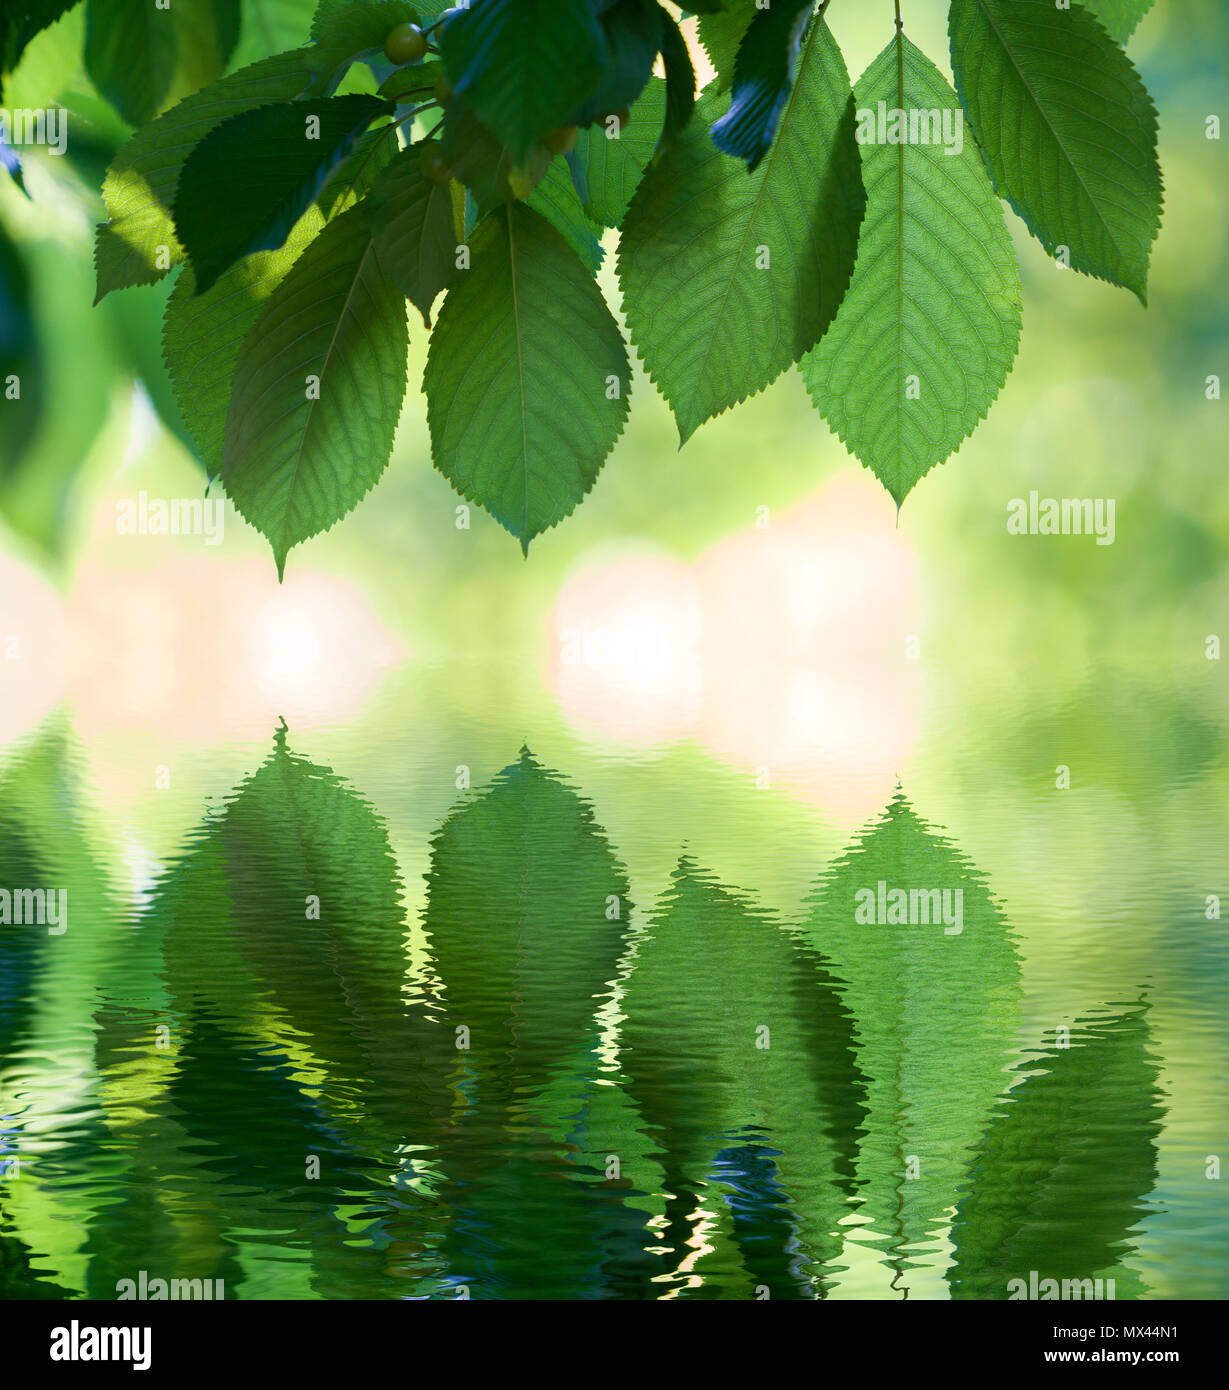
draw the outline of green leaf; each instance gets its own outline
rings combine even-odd
[[[211,131],[186,160],[175,196],[174,217],[177,234],[191,261],[199,293],[207,291],[232,263],[256,251],[276,249],[318,194],[330,173],[351,151],[359,137],[379,114],[391,114],[392,104],[371,96],[349,95],[322,101],[288,103],[266,106],[234,116]]]
[[[331,217],[360,201],[370,193],[383,171],[401,151],[396,120],[377,126],[363,134],[356,142],[353,150],[338,166],[328,178],[317,200],[317,204],[327,217]]]
[[[1057,11],[1050,0],[952,0],[949,23],[955,85],[1000,194],[1008,199],[1050,255],[1068,254],[1071,267],[1130,289],[1145,303],[1150,247],[1160,226],[1162,191],[1156,152],[1157,124],[1155,108],[1135,68],[1098,22],[1079,6]]]
[[[310,51],[313,68],[324,74],[344,69],[357,59],[380,52],[390,31],[404,23],[418,23],[422,14],[432,10],[432,5],[414,5],[405,0],[321,0],[312,23],[311,34],[313,45]]]
[[[587,216],[566,165],[561,159],[554,159],[542,179],[526,201],[527,206],[542,214],[564,236],[592,274],[596,275],[605,256],[597,232]]]
[[[952,1227],[954,1260],[948,1275],[953,1298],[1009,1299],[1013,1279],[1083,1280],[1106,1274],[1121,1281],[1124,1261],[1137,1252],[1133,1236],[1157,1181],[1157,1142],[1164,1116],[1145,1005],[1115,1015],[1079,1020],[1064,1044],[1026,1059],[1019,1067],[1031,1073],[1010,1090],[990,1124]]]
[[[421,171],[422,150],[432,148],[436,142],[426,142],[404,149],[387,166],[374,186],[366,206],[377,254],[384,270],[402,294],[417,306],[429,328],[432,304],[455,276],[457,247],[450,182],[434,183]]]
[[[587,126],[600,117],[630,107],[642,92],[651,75],[662,40],[663,13],[655,0],[615,0],[597,17],[605,43],[605,58],[601,77],[596,87],[576,111],[572,112],[567,121],[568,125]]]
[[[87,0],[85,56],[87,70],[96,87],[131,125],[142,125],[172,103],[219,78],[239,38],[240,0],[178,0],[162,9],[152,0]]]
[[[308,43],[312,21],[317,8],[315,0],[243,0],[243,19],[239,43],[231,61],[239,67]]]
[[[696,117],[677,145],[652,167],[635,193],[623,224],[617,268],[630,332],[650,375],[673,409],[683,442],[705,421],[767,386],[817,342],[837,311],[853,270],[864,200],[851,92],[841,55],[826,26],[817,19],[805,40],[795,83],[771,153],[753,173],[712,147],[707,128],[724,110],[727,101],[710,88],[701,98]]]
[[[1125,44],[1146,13],[1151,9],[1153,0],[1080,0],[1084,7],[1098,17],[1118,43]]]
[[[221,470],[226,491],[242,515],[270,540],[281,576],[289,549],[332,525],[353,508],[377,482],[388,460],[405,392],[408,342],[404,299],[381,269],[373,248],[363,208],[354,207],[326,225],[274,291],[243,346],[235,374],[235,387],[227,420]]]
[[[697,26],[699,39],[708,55],[717,75],[717,90],[726,91],[732,82],[738,50],[750,25],[761,11],[756,0],[731,0],[727,6],[702,13]]]
[[[628,408],[630,370],[621,336],[599,289],[559,232],[534,210],[514,202],[495,211],[479,224],[470,240],[471,267],[451,288],[433,333],[424,378],[434,463],[462,495],[484,507],[528,549],[530,541],[573,511],[591,487],[623,427]]]
[[[419,103],[429,97],[436,82],[442,75],[442,65],[437,61],[427,61],[394,69],[379,85],[379,94],[406,105]]]
[[[662,47],[661,51],[666,83],[666,107],[664,124],[657,149],[659,153],[672,146],[691,119],[696,103],[696,78],[689,51],[680,30],[670,15],[659,6],[662,28]]]
[[[439,31],[439,48],[454,91],[469,102],[483,122],[520,162],[524,160],[533,145],[552,129],[565,124],[599,77],[605,55],[605,41],[586,0],[476,0],[467,8],[456,10]]]
[[[245,340],[261,314],[264,305],[304,249],[323,227],[324,218],[312,208],[293,230],[282,248],[250,256],[223,274],[208,292],[198,294],[191,266],[183,268],[167,303],[163,333],[163,352],[177,403],[208,475],[214,477],[221,467],[226,422],[236,369]]]
[[[898,504],[930,468],[948,457],[985,416],[1012,367],[1021,329],[1021,296],[1018,271],[1002,209],[971,140],[960,149],[940,142],[941,126],[918,128],[935,143],[876,143],[878,110],[935,113],[951,133],[959,129],[960,109],[954,93],[932,63],[899,33],[873,62],[854,89],[858,108],[868,116],[862,147],[867,206],[852,283],[832,326],[800,366],[813,401],[849,449],[878,476]]]
[[[742,40],[734,69],[732,95],[728,112],[712,127],[713,144],[728,154],[746,161],[752,171],[770,147],[779,117],[788,99],[801,40],[811,13],[812,0],[777,0],[776,4],[756,15]]]
[[[7,13],[0,20],[0,93],[3,93],[3,80],[17,65],[27,45],[43,30],[55,23],[76,4],[76,0],[27,0],[18,13]]]
[[[535,146],[524,163],[519,163],[508,148],[490,131],[459,96],[449,102],[442,140],[443,152],[455,178],[469,190],[480,216],[501,203],[528,195],[545,174],[552,161],[551,153],[541,145]]]
[[[617,226],[621,223],[634,192],[652,159],[663,127],[666,105],[666,87],[663,80],[653,77],[630,109],[628,122],[614,136],[603,124],[580,131],[573,154],[586,186],[586,211],[604,226]]]
[[[153,284],[185,257],[176,235],[171,210],[183,166],[193,148],[214,128],[233,115],[269,103],[287,101],[305,92],[311,82],[302,51],[279,55],[239,71],[184,100],[137,133],[121,148],[107,172],[102,195],[110,219],[98,227],[96,242],[97,302],[112,290],[140,284]]]

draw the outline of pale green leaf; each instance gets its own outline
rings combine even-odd
[[[942,126],[917,127],[929,140],[892,144],[863,141],[862,150],[867,207],[852,284],[831,328],[800,366],[814,402],[850,450],[877,475],[898,504],[928,469],[947,458],[985,415],[1010,371],[1020,334],[1021,298],[1018,270],[1002,210],[972,141],[941,143]],[[854,88],[859,110],[876,116],[879,110],[936,113],[951,134],[959,130],[960,108],[954,93],[934,65],[903,35],[895,36]],[[874,119],[867,134],[879,135]]]
[[[587,216],[565,162],[557,157],[526,201],[527,205],[543,215],[569,242],[591,273],[597,274],[604,256],[598,233]]]
[[[624,219],[617,267],[631,336],[651,376],[672,408],[684,442],[700,424],[764,388],[815,344],[835,315],[852,274],[864,201],[851,91],[841,54],[824,23],[814,21],[804,42],[793,87],[771,150],[754,172],[713,147],[707,130],[729,103],[710,86],[697,105],[697,114],[676,145],[643,178]]]
[[[604,226],[617,226],[622,221],[633,194],[651,161],[663,129],[666,96],[665,81],[655,77],[650,79],[641,96],[629,110],[629,121],[613,134],[615,127],[600,123],[579,132],[574,158],[582,172],[587,191],[586,211]]]
[[[244,343],[235,372],[235,385],[226,425],[221,472],[226,491],[242,515],[270,540],[281,575],[289,548],[330,527],[353,508],[377,482],[388,460],[405,392],[408,345],[405,300],[379,266],[363,209],[355,206],[329,223],[299,258],[271,296]]]
[[[559,232],[532,210],[516,202],[497,209],[479,224],[470,239],[471,267],[451,288],[432,335],[424,379],[434,463],[462,495],[484,507],[528,549],[530,541],[573,511],[590,488],[622,429],[627,414],[630,370],[620,333],[597,286]]]
[[[1162,191],[1156,151],[1157,119],[1153,103],[1132,63],[1096,20],[1077,4],[1068,10],[1056,9],[1051,0],[952,0],[949,18],[953,72],[960,97],[1000,194],[1008,199],[1049,253],[1085,273],[1128,287],[1144,302],[1150,249],[1160,224]]]
[[[196,445],[201,462],[211,477],[220,471],[226,423],[235,372],[243,345],[268,299],[309,242],[318,234],[325,222],[318,209],[311,208],[281,248],[249,256],[226,272],[209,291],[198,295],[191,266],[184,266],[167,303],[163,334],[163,354],[180,411]]]

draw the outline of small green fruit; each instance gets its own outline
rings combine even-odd
[[[422,32],[417,26],[407,23],[398,26],[389,33],[384,43],[384,53],[389,62],[399,66],[420,61],[427,52],[427,41]]]

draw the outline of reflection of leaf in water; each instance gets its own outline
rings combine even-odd
[[[593,1046],[597,1029],[595,1013],[610,992],[626,937],[628,882],[588,805],[560,779],[541,768],[525,750],[518,762],[501,772],[488,792],[449,816],[434,837],[425,923],[444,990],[450,1024],[470,1029],[468,1061],[488,1085],[499,1075],[508,1086],[539,1088],[550,1082],[553,1072]]]
[[[673,1246],[676,1266],[702,1189],[707,1207],[724,1198],[732,1224],[735,1251],[720,1251],[715,1258],[741,1262],[756,1284],[768,1285],[771,1297],[811,1296],[841,1244],[834,1234],[853,1194],[857,1133],[864,1118],[864,1082],[854,1058],[852,1022],[825,962],[746,900],[716,885],[685,858],[680,863],[638,954],[627,989],[621,1053],[631,1092],[653,1136],[670,1200],[663,1244]]]
[[[97,1115],[97,1090],[89,1066],[95,1038],[91,1018],[108,954],[123,947],[106,876],[96,854],[91,823],[82,806],[71,741],[54,721],[45,731],[9,750],[0,779],[0,885],[15,895],[23,889],[41,890],[56,914],[55,934],[49,934],[50,921],[0,925],[0,1159],[19,1157],[21,1178],[13,1184],[0,1232],[0,1282],[28,1288],[20,1297],[61,1297],[77,1292],[79,1236],[113,1200],[103,1185],[80,1180],[94,1174],[107,1134]],[[9,1180],[0,1175],[0,1192]]]
[[[1006,1084],[1004,1068],[1017,1020],[1018,967],[1013,940],[984,882],[958,850],[918,816],[901,794],[825,873],[813,896],[805,929],[812,943],[833,962],[845,1003],[854,1014],[859,1063],[870,1079],[871,1120],[861,1144],[860,1174],[867,1180],[865,1212],[894,1252],[934,1243],[956,1199],[957,1185],[981,1136],[992,1106]],[[854,919],[861,889],[877,896],[881,880],[890,888],[947,890],[962,893],[963,931],[948,936],[943,925],[863,924]],[[910,1156],[919,1161],[918,1177],[905,1177]],[[906,1256],[895,1267],[910,1267]]]
[[[13,1048],[40,1010],[50,1005],[59,1019],[59,997],[68,988],[89,992],[96,983],[95,958],[113,918],[104,875],[97,861],[79,804],[70,744],[60,729],[53,727],[11,751],[0,774],[0,887],[12,893],[11,912],[16,915],[20,890],[42,890],[47,908],[59,915],[62,894],[66,895],[68,930],[49,935],[50,922],[0,925],[0,1073]],[[50,999],[46,977],[54,966],[60,973]]]
[[[629,1260],[634,1267],[638,1223],[624,1212],[594,1167],[572,1157],[584,1128],[587,1097],[597,1070],[598,1012],[611,993],[626,942],[628,881],[586,802],[560,778],[542,768],[526,750],[486,791],[448,816],[433,839],[424,922],[443,991],[448,1029],[468,1028],[468,1048],[454,1052],[459,1104],[439,1142],[446,1177],[439,1199],[452,1210],[443,1245],[453,1283],[469,1286],[473,1297],[542,1298],[607,1296]]]
[[[238,1035],[203,1016],[194,1019],[168,1093],[168,1112],[182,1128],[162,1181],[188,1195],[204,1221],[217,1223],[215,1248],[226,1249],[239,1231],[250,1254],[278,1262],[289,1248],[310,1256],[314,1290],[322,1296],[374,1297],[385,1291],[376,1266],[339,1209],[354,1213],[366,1197],[373,1219],[381,1214],[381,1178],[375,1164],[357,1156],[304,1092],[291,1063],[275,1048]],[[228,1289],[239,1283],[240,1271],[223,1267],[198,1271],[202,1277],[226,1278]],[[319,1176],[308,1177],[308,1158],[319,1159]]]
[[[0,1207],[0,1301],[17,1300],[54,1300],[72,1297],[72,1292],[48,1281],[33,1270],[30,1249],[25,1242],[5,1230],[6,1221]]]
[[[357,1104],[387,1132],[405,1136],[420,1127],[439,1066],[430,1062],[442,1032],[406,1003],[407,965],[401,886],[384,825],[368,805],[327,770],[289,752],[282,731],[266,763],[240,787],[222,815],[205,829],[197,847],[165,879],[155,911],[174,914],[166,940],[167,971],[185,1008],[206,1007],[250,1023],[263,1004],[277,1008],[330,1073],[331,1091]]]
[[[1150,1056],[1146,1005],[1106,1018],[1076,1023],[1069,1048],[1047,1051],[1021,1065],[1032,1074],[1009,1092],[988,1128],[980,1157],[974,1167],[952,1231],[956,1254],[949,1278],[954,1298],[1006,1299],[1008,1281],[1017,1278],[1089,1279],[1100,1273],[1116,1279],[1116,1297],[1134,1280],[1121,1264],[1134,1250],[1131,1233],[1144,1212],[1157,1175],[1156,1143],[1162,1114],[1155,1060]]]
[[[39,977],[46,965],[48,938],[45,927],[18,925],[0,925],[0,1072],[27,1029],[36,1008]],[[23,888],[53,888],[44,865],[25,830],[4,816],[0,816],[0,887],[14,893]],[[4,785],[0,782],[0,805],[4,799]]]

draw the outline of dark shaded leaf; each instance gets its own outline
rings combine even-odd
[[[730,155],[744,160],[753,170],[772,144],[778,120],[788,100],[802,39],[812,8],[812,0],[777,0],[773,5],[755,16],[742,40],[734,69],[731,101],[728,110],[712,127],[713,144]]]
[[[392,105],[371,96],[351,95],[324,100],[264,106],[229,119],[210,132],[185,162],[175,197],[174,217],[177,234],[191,261],[198,294],[207,291],[227,268],[246,254],[282,247],[292,227],[315,199],[332,170],[350,153],[359,137],[378,115],[390,113]]]
[[[377,255],[386,274],[419,310],[427,327],[435,299],[450,284],[456,273],[457,244],[450,183],[434,183],[422,172],[421,161],[424,149],[431,149],[431,143],[414,145],[400,152],[379,177],[366,205]]]

